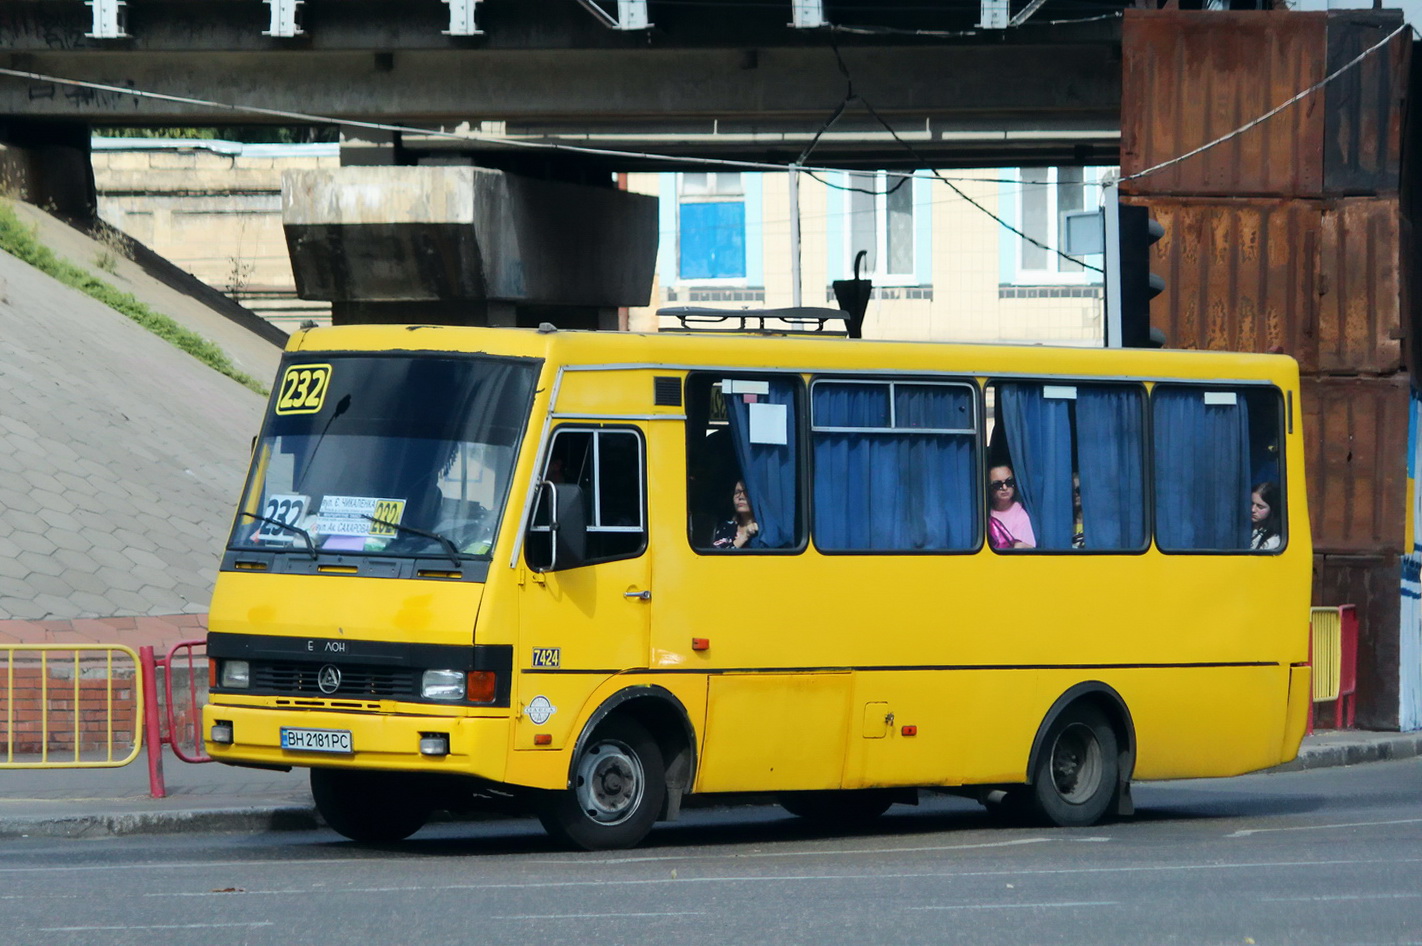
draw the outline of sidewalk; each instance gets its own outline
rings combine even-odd
[[[0,839],[23,837],[89,838],[125,835],[188,832],[260,832],[313,829],[319,826],[304,768],[287,773],[210,764],[188,765],[170,756],[163,761],[168,798],[150,798],[146,758],[142,755],[127,767],[109,769],[0,770]],[[1351,731],[1322,731],[1306,737],[1296,760],[1268,771],[1285,772],[1422,756],[1422,734]]]

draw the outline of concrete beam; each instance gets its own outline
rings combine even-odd
[[[306,52],[279,54],[212,53],[137,57],[122,53],[59,52],[10,56],[13,68],[174,95],[348,119],[438,125],[509,122],[529,134],[562,133],[615,147],[618,136],[641,138],[650,151],[686,152],[684,132],[703,135],[798,132],[788,140],[722,139],[729,153],[794,157],[844,97],[845,83],[831,51],[819,48],[761,50],[753,55],[737,49],[648,50],[611,57],[593,49],[548,52],[456,51],[383,54]],[[1115,132],[1119,123],[1119,67],[1096,46],[1058,46],[1028,69],[1020,67],[1027,50],[860,47],[842,51],[859,93],[931,159],[943,161],[977,146],[961,134],[1057,128],[1066,134],[1042,138],[1060,153],[1077,143],[1072,132]],[[155,100],[34,80],[0,77],[0,113],[111,124],[231,124],[245,120],[229,110]],[[823,161],[859,142],[902,158],[904,152],[862,108],[852,107],[816,150]],[[712,153],[719,145],[702,142],[691,153]],[[655,134],[674,136],[657,145]]]
[[[598,308],[647,305],[650,295],[658,235],[657,200],[616,190],[528,179],[497,171],[452,167],[346,167],[335,171],[290,171],[283,177],[283,222],[300,297],[346,303],[425,302],[503,302],[524,306],[564,306]]]
[[[853,26],[856,18],[876,21],[875,25],[946,31],[971,30],[978,9],[968,4],[915,5],[895,12],[896,4],[875,11],[870,4],[827,18],[820,0],[792,0],[718,8],[712,5],[659,5],[655,11],[655,23],[629,32],[613,30],[573,0],[502,0],[477,6],[477,34],[450,36],[450,7],[439,0],[309,0],[302,5],[300,37],[263,36],[271,29],[271,0],[127,0],[124,9],[124,40],[91,36],[94,14],[79,0],[0,0],[0,42],[7,51],[118,50],[133,53],[218,52],[474,50],[572,50],[637,51],[646,49],[715,48],[763,49],[776,47],[888,45],[907,49],[932,44],[957,49],[975,42],[960,36],[944,41],[930,37],[813,33],[795,26],[839,24]],[[1108,19],[1081,23],[1059,22],[1048,28],[1017,31],[1010,40],[1046,46],[1081,43],[1119,43],[1119,21]],[[623,14],[631,0],[599,0],[604,8]],[[994,47],[1006,37],[994,35],[979,41]]]

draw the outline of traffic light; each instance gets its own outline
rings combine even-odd
[[[1162,277],[1150,271],[1150,247],[1165,235],[1164,227],[1150,216],[1146,207],[1118,204],[1117,252],[1120,310],[1120,347],[1161,347],[1163,336],[1152,332],[1150,322],[1150,300],[1163,291],[1165,283]]]

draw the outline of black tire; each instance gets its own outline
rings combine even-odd
[[[646,729],[632,719],[615,717],[602,723],[579,751],[573,763],[569,789],[547,793],[539,811],[539,819],[549,834],[563,843],[587,850],[629,849],[645,838],[660,814],[666,798],[666,775],[661,751]]]
[[[1062,827],[1082,827],[1096,824],[1106,815],[1116,791],[1119,775],[1119,753],[1116,735],[1105,715],[1094,706],[1069,706],[1049,727],[1032,775],[1030,809],[1036,821]]]
[[[312,769],[310,775],[311,790],[319,813],[331,828],[351,840],[368,843],[395,842],[409,837],[426,823],[433,810],[427,794],[416,777],[394,773],[352,770]]]
[[[782,794],[778,799],[781,806],[791,814],[809,821],[826,824],[862,824],[880,817],[894,803],[894,792],[886,790],[852,790],[832,791],[808,791]]]

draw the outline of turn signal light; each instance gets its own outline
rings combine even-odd
[[[544,746],[551,745],[552,738],[550,733],[535,733],[533,739],[534,746]]]
[[[709,649],[710,643],[708,638],[692,638],[692,647],[693,651],[705,651]]]
[[[467,701],[477,703],[491,703],[495,701],[497,694],[497,675],[494,671],[484,670],[478,670],[467,673]]]
[[[917,735],[917,725],[905,725],[901,727],[901,735],[908,737]]]

